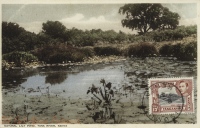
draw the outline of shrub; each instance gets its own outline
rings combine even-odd
[[[181,53],[181,49],[182,45],[181,43],[178,43],[174,45],[166,44],[164,45],[160,48],[159,53],[162,55],[169,56],[173,56],[178,57],[182,54],[179,53]]]
[[[169,54],[173,54],[171,55],[177,57],[181,56],[180,52],[181,54],[181,48],[183,44],[179,43],[178,43],[174,45],[171,45],[171,51],[170,49]]]
[[[185,37],[188,36],[186,32],[186,29],[184,27],[180,27],[182,28],[176,29],[174,30],[172,34],[173,34],[173,40],[181,40]]]
[[[109,46],[105,47],[94,47],[94,50],[96,54],[97,55],[102,56],[100,55],[104,56],[115,55],[121,55],[121,52],[119,48],[111,47],[112,46]]]
[[[172,50],[172,46],[168,44],[163,45],[159,50],[159,53],[164,56],[168,56],[173,55]]]
[[[13,51],[15,52],[8,53],[3,55],[3,59],[7,61],[8,62],[13,62],[17,65],[15,66],[22,66],[23,64],[21,63],[28,62],[36,61],[39,59],[37,57],[27,52]]]
[[[185,45],[182,45],[179,56],[176,57],[179,58],[181,60],[187,60],[185,61],[189,60],[187,61],[194,60],[196,57],[197,59],[197,42],[191,42]]]
[[[188,35],[197,34],[197,25],[192,25],[194,26],[188,26],[186,27],[186,31]]]
[[[78,48],[76,52],[75,50],[71,53],[71,57],[70,60],[75,62],[79,62],[83,61],[86,56],[85,57],[85,53],[84,55],[83,52],[79,49]]]
[[[172,56],[176,57],[180,60],[186,60],[184,61],[193,60],[196,58],[197,58],[197,42],[191,42],[189,43],[184,43],[186,44],[182,43],[183,44],[179,43],[174,45],[167,45],[167,44],[162,46],[159,51],[159,52],[161,55]]]
[[[93,57],[95,54],[94,48],[90,46],[86,46],[86,47],[81,48],[81,50],[86,57]]]
[[[33,51],[33,54],[37,56],[40,61],[43,61],[49,63],[62,63],[64,60],[64,62],[68,61],[72,61],[77,62],[83,61],[84,57],[86,57],[86,56],[82,51],[81,49],[64,44],[55,44],[53,45],[47,45],[41,48],[37,49]]]
[[[154,41],[158,42],[163,41],[163,34],[164,36],[163,32],[156,32],[158,31],[154,32],[153,39]]]
[[[155,31],[151,32],[151,35],[154,41],[158,42],[165,41],[176,40],[180,40],[184,38],[184,37],[191,36],[193,34],[197,34],[197,26],[189,26],[187,27],[183,26],[179,26],[179,27],[173,30],[169,29],[160,31]]]
[[[153,45],[149,43],[141,43],[134,45],[130,45],[127,50],[128,52],[127,51],[129,58],[130,56],[143,57],[151,56],[157,54],[158,54],[157,50],[154,45]]]

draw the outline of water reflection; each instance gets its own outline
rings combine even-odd
[[[27,78],[34,75],[38,74],[40,72],[36,69],[25,69],[27,70],[19,69],[15,69],[11,70],[2,70],[2,80],[3,90],[4,88],[6,89],[11,88],[15,88],[19,85],[27,81]]]
[[[67,72],[54,72],[56,73],[51,73],[47,74],[47,76],[45,78],[45,82],[46,84],[50,83],[51,85],[60,84],[65,81],[66,78],[67,80]]]

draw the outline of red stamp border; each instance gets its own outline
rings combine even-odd
[[[178,112],[182,111],[181,113],[194,113],[194,96],[193,89],[193,78],[157,78],[153,79],[149,79],[149,108],[150,114],[174,114]],[[174,103],[166,105],[160,105],[158,97],[159,95],[158,89],[161,88],[171,88],[175,86],[177,95],[183,96],[182,97],[183,99],[183,103],[182,104],[178,103]],[[186,93],[181,92],[181,87],[180,84],[184,82],[187,83],[188,87],[186,91],[188,92]],[[166,83],[167,84],[162,84],[162,83]],[[180,87],[180,90],[177,89],[179,89]]]

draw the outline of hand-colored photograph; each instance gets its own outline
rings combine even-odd
[[[138,3],[80,4],[76,3],[66,4],[1,4],[2,20],[1,56],[2,58],[1,76],[2,82],[2,124],[197,124],[197,34],[198,4],[197,3]],[[162,79],[157,84],[156,81]]]

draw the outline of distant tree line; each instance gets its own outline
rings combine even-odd
[[[92,46],[99,42],[106,43],[121,43],[126,41],[131,42],[135,41],[134,40],[134,36],[130,34],[127,34],[121,31],[118,32],[118,33],[113,30],[104,31],[100,29],[85,30],[85,31],[76,28],[68,29],[60,22],[58,21],[48,21],[45,23],[43,23],[41,32],[37,34],[27,31],[16,23],[6,22],[2,22],[2,52],[3,54],[15,51],[30,51],[36,48],[39,48],[44,46],[47,45],[59,43],[62,43],[70,45],[79,47],[82,46]]]
[[[60,63],[64,62],[71,61],[77,62],[84,61],[85,58],[94,56],[95,55],[102,56],[117,55],[137,56],[139,57],[152,55],[158,53],[154,47],[154,46],[147,44],[137,45],[131,46],[123,51],[119,48],[114,47],[111,45],[107,47],[103,47],[98,45],[99,44],[131,43],[137,42],[141,43],[143,42],[154,41],[158,42],[163,41],[180,40],[186,37],[197,33],[197,26],[180,26],[173,30],[170,29],[166,30],[157,30],[146,33],[142,35],[135,35],[127,34],[123,32],[119,31],[118,33],[112,30],[104,31],[100,29],[85,30],[85,31],[77,29],[78,28],[67,29],[61,22],[57,21],[48,21],[45,23],[43,23],[41,32],[37,34],[27,31],[16,23],[6,22],[2,22],[2,47],[3,59],[9,62],[15,62],[17,66],[21,66],[27,62],[38,61],[42,61],[48,63]],[[173,55],[178,57],[178,54],[175,54],[172,50],[166,51],[166,47],[161,48],[160,54],[169,56]],[[186,55],[187,60],[189,60],[196,57],[195,46],[190,48],[192,50],[191,54]],[[180,52],[184,54],[184,50]],[[93,47],[87,47],[91,45]]]
[[[42,30],[40,33],[36,34],[32,32],[27,31],[16,23],[6,22],[2,22],[2,53],[4,54],[9,53],[15,51],[20,51],[27,52],[35,49],[38,48],[44,47],[45,45],[62,44],[66,44],[72,46],[78,47],[87,46],[94,46],[95,44],[102,43],[104,44],[109,43],[124,43],[143,42],[151,40],[152,41],[166,41],[182,39],[187,36],[198,33],[197,32],[197,26],[188,26],[190,27],[181,26],[174,30],[166,30],[160,31],[160,30],[149,32],[144,35],[137,35],[127,34],[121,31],[118,32],[118,33],[113,30],[110,30],[104,31],[100,29],[85,30],[85,31],[76,28],[68,29],[60,22],[58,21],[48,21],[45,23],[43,23]]]

